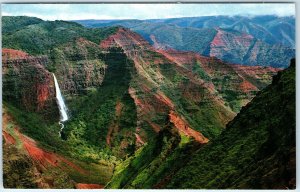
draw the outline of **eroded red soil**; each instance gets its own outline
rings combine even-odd
[[[192,129],[186,121],[179,115],[174,111],[172,109],[169,114],[170,122],[172,122],[177,129],[182,133],[185,135],[192,137],[198,142],[203,144],[208,142],[210,140],[205,137],[199,132],[196,131]]]
[[[75,185],[76,189],[104,189],[104,185],[96,184],[88,184],[82,183],[78,183]]]
[[[2,132],[3,136],[4,139],[6,144],[13,144],[13,146],[16,142],[16,139],[15,141],[14,136],[13,138],[10,134],[3,130]]]
[[[16,140],[20,140],[22,144],[23,149],[26,151],[31,158],[39,167],[46,168],[49,166],[53,166],[62,168],[63,170],[67,165],[67,167],[75,170],[82,174],[87,174],[87,172],[81,168],[70,161],[66,159],[55,153],[47,151],[38,146],[38,144],[32,139],[25,135],[21,133],[18,126],[14,125],[15,138],[11,135],[6,132],[5,130],[7,126],[8,123],[14,123],[12,117],[6,113],[4,108],[3,110],[4,110],[2,117],[3,117],[3,126],[4,130],[2,132],[4,138],[7,143],[16,144]]]
[[[23,59],[28,57],[29,55],[25,52],[19,50],[11,49],[3,48],[2,51],[2,58],[3,60],[14,59]]]

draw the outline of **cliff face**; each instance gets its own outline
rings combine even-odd
[[[3,87],[3,98],[5,102],[11,102],[16,104],[24,108],[29,111],[34,111],[39,113],[43,113],[47,117],[51,117],[52,113],[58,115],[55,112],[56,108],[54,83],[52,74],[49,71],[45,69],[44,64],[48,62],[48,57],[34,57],[29,55],[24,52],[16,50],[8,49],[3,49],[2,53]]]
[[[16,102],[20,105],[25,107],[26,110],[46,113],[50,116],[51,113],[55,113],[53,107],[56,105],[55,100],[55,90],[53,76],[50,71],[54,72],[58,80],[59,85],[64,95],[84,94],[90,89],[101,85],[105,74],[106,64],[99,58],[100,50],[96,44],[81,38],[76,41],[59,47],[51,52],[50,56],[31,56],[24,52],[12,49],[3,49],[2,55],[3,57],[3,72],[4,100]]]
[[[99,47],[94,43],[83,38],[77,38],[74,42],[70,42],[56,48],[55,48],[51,54],[51,61],[47,67],[50,70],[55,71],[56,76],[58,80],[63,93],[67,95],[81,94],[86,93],[89,89],[94,88],[101,85],[105,74],[106,64],[102,61],[100,57],[101,51]]]

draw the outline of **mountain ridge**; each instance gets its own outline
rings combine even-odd
[[[292,28],[286,31],[286,27],[280,27],[277,29],[275,24],[271,23],[277,23],[278,25],[286,23],[292,27],[294,22],[292,17],[288,17],[286,18],[287,22],[283,22],[285,17],[280,18],[269,16],[258,16],[251,19],[261,27],[269,22],[268,26],[272,29],[273,36],[281,36],[274,38],[272,42],[266,41],[271,39],[267,30],[264,30],[265,35],[261,37],[259,34],[261,29],[245,30],[235,27],[226,27],[227,25],[222,25],[222,18],[220,22],[218,17],[196,17],[194,23],[200,22],[211,22],[212,25],[205,26],[183,25],[180,24],[181,20],[185,22],[184,18],[160,20],[114,20],[110,22],[109,20],[103,21],[93,21],[93,27],[114,26],[123,26],[129,28],[143,36],[146,40],[157,47],[165,49],[171,48],[186,51],[194,51],[207,56],[215,56],[228,62],[249,65],[258,65],[278,67],[286,67],[290,59],[294,57],[295,52],[294,48],[294,44],[276,42],[277,39],[283,39],[287,38],[286,42],[293,41],[295,34],[288,34],[286,33],[296,31]],[[228,42],[237,42],[236,44],[246,52],[237,52],[239,49],[235,49],[233,44],[227,44],[229,47],[217,47],[216,54],[209,55],[213,45],[212,41],[220,28],[227,34],[220,39],[228,39]],[[250,18],[244,17],[227,17],[221,16],[225,21],[234,24],[235,19],[240,20]],[[252,36],[250,41],[245,38],[241,38],[245,33]],[[89,27],[90,25],[84,21],[75,21]],[[243,43],[238,43],[237,39],[241,39],[239,41],[246,41],[249,45],[243,45]]]
[[[234,16],[218,15],[219,16],[186,17],[178,18],[156,19],[135,20],[137,19],[130,20],[124,20],[122,21],[128,22],[147,22],[173,24],[182,27],[208,28],[220,27],[225,28],[230,28],[235,29],[239,31],[249,33],[255,37],[264,41],[271,44],[279,43],[281,38],[283,44],[289,46],[294,47],[295,41],[290,42],[289,38],[282,38],[282,36],[278,36],[277,29],[271,29],[277,24],[282,25],[286,23],[294,25],[295,21],[295,16],[287,16],[281,17],[274,15],[245,16],[238,15]],[[118,23],[122,20],[73,20],[78,23],[84,24],[89,27],[94,27],[101,26],[101,21],[104,25],[108,25],[109,22],[114,22]],[[290,30],[292,34],[288,37],[294,37],[293,31],[295,31],[293,26]],[[263,35],[261,35],[257,32],[262,32]],[[246,23],[243,23],[245,20],[248,22]],[[243,24],[239,26],[240,22]],[[242,26],[246,25],[247,27]]]

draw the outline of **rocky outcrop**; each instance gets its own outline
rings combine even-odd
[[[240,63],[243,59],[244,55],[246,55],[248,50],[251,45],[254,38],[250,35],[246,34],[231,33],[220,29],[217,29],[217,33],[214,38],[210,44],[210,51],[209,55],[212,57],[216,57],[222,59],[231,59],[231,62]]]
[[[7,49],[3,49],[2,55],[3,63],[3,83],[4,91],[3,93],[4,101],[13,102],[29,111],[40,112],[45,114],[45,116],[53,116],[52,113],[58,115],[55,100],[55,93],[53,77],[50,71],[55,73],[63,95],[83,94],[93,88],[95,88],[101,85],[105,75],[106,65],[101,59],[100,50],[99,46],[81,37],[74,42],[69,43],[52,51],[49,56],[31,56],[26,53],[19,50]]]

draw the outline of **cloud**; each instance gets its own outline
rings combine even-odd
[[[273,15],[284,16],[295,15],[295,4],[291,3],[279,4],[257,4],[251,3],[253,4],[2,4],[2,15],[8,15],[13,16],[22,15],[38,17],[47,20],[69,20],[92,19],[149,19],[183,17],[208,16],[217,15]]]

